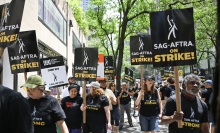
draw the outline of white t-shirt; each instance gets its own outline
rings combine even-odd
[[[109,102],[110,110],[112,110],[112,104],[110,98],[110,97],[114,97],[113,98],[116,102],[116,98],[114,94],[110,89],[106,88],[104,92],[105,92],[105,94],[108,98]]]

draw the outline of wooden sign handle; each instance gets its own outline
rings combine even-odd
[[[174,70],[175,82],[175,87],[176,99],[176,103],[177,113],[180,113],[181,111],[181,107],[180,92],[179,82],[178,67],[176,66],[174,66]],[[182,120],[179,120],[178,123],[178,128],[182,128],[183,127],[182,124]]]
[[[86,80],[84,80],[83,89],[83,103],[85,107],[86,105]],[[86,122],[86,110],[84,110],[83,113],[83,124],[87,123]]]
[[[140,83],[141,85],[141,89],[144,90],[144,79],[143,75],[144,71],[143,69],[143,65],[140,65],[140,69],[141,79]]]

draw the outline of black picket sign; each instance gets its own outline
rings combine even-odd
[[[20,32],[19,34],[19,38],[18,36],[17,41],[14,42],[13,45],[9,46],[8,49],[9,58],[11,69],[11,73],[13,74],[27,72],[35,71],[39,71],[40,70],[39,59],[39,55],[37,41],[36,35],[35,31],[26,31],[24,32]]]
[[[104,75],[113,74],[114,73],[113,68],[113,56],[104,56]]]
[[[131,36],[130,39],[130,53],[131,61],[131,65],[150,64],[152,64],[152,45],[151,36],[149,35],[142,34],[144,35],[135,36]]]
[[[4,47],[3,48],[7,47],[11,45],[18,39],[18,35],[20,30],[21,23],[23,12],[25,1],[26,0],[12,0],[11,3],[7,3],[2,5],[0,5],[0,41],[0,47]]]
[[[74,71],[74,75],[75,79],[81,80],[94,81],[95,81],[97,77],[97,73],[98,57],[98,48],[76,48],[75,51],[75,56]]]
[[[124,79],[130,82],[133,82],[133,71],[130,69],[126,67],[125,68],[125,72]]]
[[[151,39],[152,37],[153,66],[155,67],[176,66],[185,65],[189,65],[196,64],[197,61],[196,54],[195,33],[194,28],[193,12],[193,8],[187,8],[185,9],[181,9],[169,10],[157,12],[150,13]]]

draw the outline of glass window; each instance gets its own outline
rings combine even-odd
[[[38,3],[39,4],[38,11],[38,15],[40,19],[44,22],[44,24],[48,26],[59,38],[60,39],[65,43],[66,43],[66,21],[62,15],[59,11],[58,9],[51,0],[39,0]]]
[[[74,32],[73,33],[73,42],[72,40],[73,44],[73,54],[75,52],[75,48],[83,47],[82,46],[82,44],[81,43],[76,36]]]

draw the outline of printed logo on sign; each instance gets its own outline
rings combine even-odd
[[[44,60],[43,62],[44,66],[51,65],[51,60]]]
[[[5,5],[3,8],[2,13],[2,18],[1,23],[2,27],[6,22],[7,24],[7,20],[8,16],[10,16],[8,5]]]
[[[139,42],[140,46],[139,47],[139,51],[143,50],[144,43],[143,42],[140,36],[139,38]]]
[[[87,65],[89,59],[87,54],[84,50],[84,58],[83,65]]]
[[[19,46],[19,54],[22,52],[20,51],[24,52],[24,48],[25,46],[22,40],[23,39],[18,38]]]
[[[172,35],[173,33],[173,37],[176,38],[175,30],[178,30],[173,20],[174,19],[169,19],[169,14],[167,17],[167,20],[170,26],[169,29],[168,40],[170,40],[171,33]]]
[[[108,66],[108,60],[106,56],[105,59],[105,66]]]
[[[57,81],[57,76],[53,73],[54,78],[54,82]]]
[[[191,106],[191,113],[190,118],[194,118],[194,116],[195,114],[193,109],[192,108]]]

